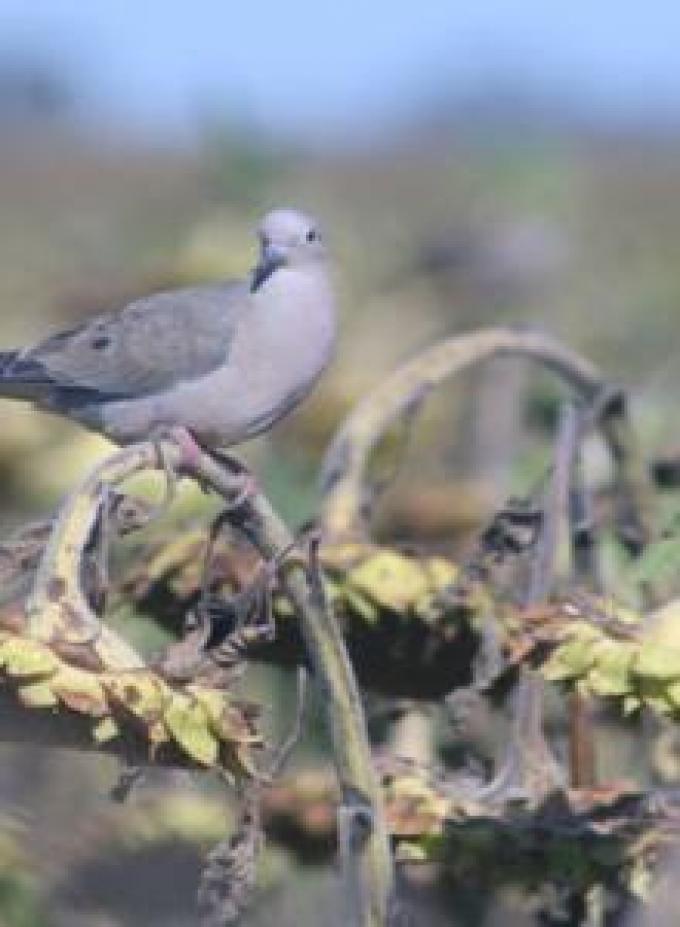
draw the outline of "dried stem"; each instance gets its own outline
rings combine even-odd
[[[85,597],[81,580],[86,548],[90,539],[109,488],[116,486],[139,471],[156,467],[156,455],[152,445],[138,445],[117,453],[96,468],[62,505],[41,560],[32,592],[26,603],[29,635],[47,642],[58,640],[73,645],[91,645],[107,669],[140,669],[145,665],[143,659],[121,638],[101,623]]]
[[[547,742],[543,728],[544,681],[537,671],[527,665],[522,665],[515,695],[512,737],[503,763],[495,778],[482,793],[487,800],[504,801],[516,794],[534,801],[539,801],[556,788],[564,787],[564,775]],[[574,407],[569,404],[563,409],[555,449],[552,475],[542,507],[543,518],[525,602],[526,607],[543,603],[550,594],[554,580],[556,563],[561,543],[566,530],[571,477],[577,454],[580,434],[579,418]]]
[[[581,433],[579,414],[572,404],[566,404],[562,411],[555,448],[552,477],[542,507],[544,515],[539,536],[537,554],[532,563],[532,574],[525,602],[527,606],[539,604],[547,599],[553,586],[559,552],[567,540],[569,504],[572,475],[576,461]]]
[[[97,518],[106,488],[120,483],[139,471],[159,468],[159,455],[166,465],[197,480],[220,495],[230,507],[237,499],[241,502],[230,510],[229,519],[236,530],[245,535],[267,562],[285,554],[295,541],[262,492],[244,498],[242,473],[204,453],[187,460],[178,444],[163,440],[162,455],[151,442],[129,446],[98,466],[85,483],[68,498],[60,513],[46,549],[28,605],[31,635],[46,641],[61,640],[73,645],[86,644],[92,647],[108,669],[127,669],[145,666],[135,651],[102,624],[91,608],[81,588],[81,571],[84,552]],[[332,734],[335,764],[345,805],[355,807],[359,802],[371,822],[364,840],[353,842],[353,858],[361,878],[361,912],[357,923],[364,927],[385,926],[393,887],[392,860],[377,776],[372,763],[362,703],[340,631],[323,595],[323,587],[318,571],[293,561],[286,570],[286,584],[299,616],[302,634],[317,683],[322,687]]]
[[[360,533],[373,500],[366,484],[366,470],[372,453],[389,427],[398,419],[413,412],[433,389],[451,376],[490,358],[511,355],[535,360],[553,371],[570,386],[592,411],[614,460],[622,530],[632,545],[647,540],[648,493],[646,475],[629,429],[622,392],[610,388],[595,366],[554,339],[541,333],[503,328],[490,328],[450,338],[431,347],[397,369],[360,403],[341,427],[326,454],[322,479],[325,496],[322,523],[330,536],[339,537]]]
[[[600,580],[597,553],[597,541],[591,494],[584,484],[580,455],[577,453],[572,472],[569,513],[570,537],[574,579],[578,585],[594,590],[600,590]],[[594,788],[597,783],[597,767],[595,731],[591,698],[575,688],[569,695],[568,713],[569,717],[569,754],[570,784],[572,788]]]

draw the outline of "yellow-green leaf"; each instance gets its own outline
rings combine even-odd
[[[170,697],[170,690],[166,688],[162,681],[147,671],[139,672],[132,671],[106,675],[105,680],[106,689],[114,699],[134,715],[147,722],[155,720],[162,715],[165,703]]]
[[[51,688],[60,701],[72,710],[95,717],[100,717],[108,713],[109,708],[106,695],[99,678],[96,674],[62,662],[57,673],[51,684]]]
[[[27,707],[38,708],[44,708],[51,707],[59,703],[51,687],[49,682],[41,681],[21,685],[18,690],[18,697],[22,704]]]
[[[207,766],[213,766],[217,763],[219,743],[211,731],[208,715],[204,707],[194,699],[190,699],[179,693],[173,692],[169,703],[164,710],[163,719],[168,731],[177,744],[198,763]]]
[[[559,681],[579,678],[586,674],[595,663],[596,644],[601,641],[601,636],[589,626],[579,623],[575,623],[566,642],[559,645],[542,668],[542,674],[550,681]]]
[[[102,744],[114,739],[119,733],[119,729],[115,721],[110,717],[105,717],[98,722],[93,728],[93,737],[96,742]]]
[[[215,689],[208,689],[197,686],[192,686],[187,688],[196,700],[205,710],[211,731],[221,740],[229,739],[231,728],[229,724],[229,715],[230,701],[226,693]]]
[[[15,677],[47,676],[54,672],[59,665],[59,660],[45,645],[27,638],[11,637],[4,641],[0,646],[0,664],[4,665],[8,675]]]
[[[360,592],[379,605],[401,613],[414,605],[424,597],[436,590],[441,570],[430,572],[427,564],[388,549],[382,549],[377,551],[348,573],[346,580],[347,587]]]
[[[608,641],[604,640],[594,646],[594,657],[595,661],[587,676],[587,684],[590,691],[599,696],[621,696],[629,693],[632,683],[630,673],[630,669],[636,653],[636,646],[630,642]]]
[[[665,680],[680,679],[680,648],[669,646],[651,640],[647,640],[642,643],[633,665],[633,670],[636,675],[652,679]]]

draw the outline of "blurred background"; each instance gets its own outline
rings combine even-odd
[[[300,206],[323,219],[335,258],[343,330],[337,360],[313,398],[269,436],[250,445],[245,454],[284,515],[296,525],[315,512],[315,479],[324,445],[353,403],[401,359],[443,335],[501,322],[537,325],[584,352],[634,392],[637,419],[651,453],[670,449],[680,377],[680,73],[677,48],[680,8],[671,0],[642,3],[517,0],[475,4],[394,0],[233,4],[216,0],[83,3],[79,0],[0,0],[0,344],[11,347],[152,290],[245,273],[255,260],[254,223],[272,205]],[[0,925],[176,925],[193,923],[193,894],[201,851],[219,836],[224,822],[198,810],[217,800],[209,786],[157,776],[123,809],[105,802],[116,768],[108,761],[3,746],[0,750],[0,795],[9,815],[0,840]],[[380,509],[376,530],[383,537],[415,539],[459,553],[472,532],[508,493],[526,488],[545,466],[556,393],[549,381],[514,364],[500,363],[447,387],[420,425],[404,473]],[[106,442],[18,405],[4,403],[0,433],[0,520],[5,529],[52,510],[62,494],[106,448]],[[317,901],[328,891],[329,870],[297,867],[282,853],[270,862],[270,891],[251,923],[321,923]],[[251,685],[282,714],[271,723],[284,726],[294,704],[286,674],[261,670]],[[323,733],[313,729],[301,753],[303,765],[323,761]],[[174,818],[196,821],[193,835],[173,836]],[[620,767],[630,764],[634,743],[621,738]]]

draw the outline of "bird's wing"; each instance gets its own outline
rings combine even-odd
[[[248,304],[248,290],[246,284],[234,283],[217,286],[197,287],[158,293],[131,303],[118,313],[96,317],[77,328],[53,336],[33,347],[18,353],[3,372],[3,379],[29,383],[39,392],[41,384],[48,390],[80,391],[104,398],[130,398],[166,390],[183,381],[201,377],[225,363],[236,327]]]

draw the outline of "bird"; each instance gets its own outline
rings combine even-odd
[[[267,213],[258,226],[259,261],[245,279],[164,291],[135,300],[116,312],[96,316],[69,330],[58,332],[30,347],[0,352],[0,396],[28,401],[41,409],[67,417],[121,445],[142,441],[164,429],[180,429],[205,450],[222,450],[241,443],[271,428],[307,395],[333,356],[336,330],[335,302],[325,239],[316,220],[300,211],[279,207]]]

